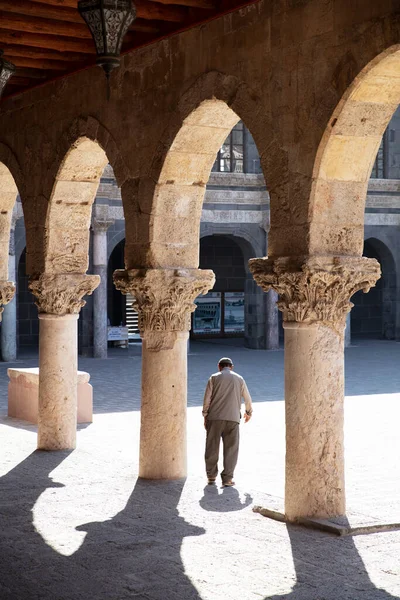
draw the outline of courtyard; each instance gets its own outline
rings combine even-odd
[[[179,600],[279,600],[372,600],[400,598],[400,531],[341,538],[269,520],[252,511],[252,506],[276,503],[284,496],[284,443],[283,350],[272,352],[248,350],[235,343],[190,342],[189,353],[188,416],[188,479],[157,483],[138,479],[141,346],[111,350],[107,361],[80,357],[79,368],[90,372],[94,393],[94,423],[78,427],[77,449],[72,452],[36,452],[36,427],[7,417],[7,369],[11,364],[0,364],[0,405],[1,465],[0,521],[1,525],[0,600]],[[400,390],[400,343],[370,341],[357,343],[346,350],[345,442],[347,507],[349,521],[362,518],[363,522],[395,523],[400,521],[398,508],[400,439],[398,433]],[[250,423],[241,426],[241,448],[234,489],[206,485],[203,463],[204,432],[201,411],[204,387],[220,356],[231,356],[238,372],[246,378],[254,403],[254,415]],[[37,357],[27,355],[17,366],[37,366]]]

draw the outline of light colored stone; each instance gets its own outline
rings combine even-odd
[[[186,445],[187,366],[187,347],[188,331],[167,332],[163,331],[154,331],[143,334],[142,357],[142,376],[140,450],[139,476],[148,479],[175,479],[185,477],[187,472]]]
[[[142,351],[142,364],[140,462],[139,472],[141,477],[151,479],[174,479],[186,476],[186,416],[187,394],[187,345],[188,333],[191,324],[190,317],[195,308],[194,300],[198,295],[206,293],[214,284],[215,279],[213,271],[192,269],[146,269],[126,271],[118,270],[114,273],[115,286],[123,292],[132,294],[135,299],[133,305],[139,316],[139,328],[143,342]]]
[[[124,294],[130,293],[135,299],[133,306],[139,315],[139,328],[142,335],[148,332],[160,332],[189,331],[191,325],[190,316],[196,307],[194,301],[196,297],[207,292],[214,285],[215,279],[214,273],[209,270],[187,269],[135,269],[126,271],[120,270],[114,271],[114,282],[117,288]]]
[[[38,420],[39,388],[39,367],[35,368],[11,368],[7,370],[8,375],[10,380],[8,388],[8,416],[19,419],[25,420],[36,424]],[[85,423],[92,422],[93,412],[93,387],[89,384],[90,378],[90,374],[82,371],[78,371],[77,376],[77,423]]]
[[[93,275],[59,274],[55,275],[43,274],[36,279],[30,279],[29,288],[36,297],[36,304],[40,313],[51,314],[61,316],[69,314],[78,314],[80,310],[86,303],[82,299],[83,295],[91,294],[98,285],[100,281],[99,276]]]
[[[375,259],[337,256],[317,256],[313,257],[290,257],[274,259],[250,259],[249,265],[255,280],[266,291],[272,289],[280,294],[278,305],[283,314],[285,333],[285,384],[286,436],[285,513],[289,520],[310,516],[327,517],[345,514],[344,462],[343,437],[344,365],[344,330],[346,318],[352,306],[349,298],[361,288],[366,293],[380,276],[380,265]]]
[[[53,314],[39,314],[40,325],[39,336],[39,399],[38,422],[38,449],[47,450],[59,450],[76,448],[77,400],[77,314],[65,314],[61,316]]]
[[[286,448],[285,485],[285,512],[289,520],[294,520],[298,517],[313,516],[325,517],[345,514],[343,426],[344,372],[343,337],[331,328],[321,323],[310,324],[306,323],[285,322],[285,394]]]

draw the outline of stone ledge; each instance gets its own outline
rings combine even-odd
[[[253,507],[253,512],[280,522],[304,526],[305,527],[333,534],[341,537],[345,536],[364,535],[368,534],[400,530],[400,522],[392,523],[382,523],[376,518],[357,513],[348,513],[348,515],[343,517],[334,517],[330,519],[308,518],[300,518],[295,521],[289,521],[286,517],[283,508],[277,508],[275,503],[272,502],[271,508],[256,506]]]

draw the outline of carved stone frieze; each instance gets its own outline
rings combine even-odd
[[[249,260],[250,269],[257,284],[265,291],[273,288],[279,295],[278,308],[282,311],[284,322],[290,322],[309,323],[322,322],[338,330],[343,330],[347,314],[351,309],[353,305],[350,301],[351,296],[360,290],[367,292],[373,287],[381,274],[380,264],[374,259],[362,257],[340,256],[312,256],[310,257],[281,257],[276,259],[260,258]]]
[[[1,320],[1,316],[4,310],[4,305],[8,304],[13,298],[16,290],[15,283],[10,281],[0,281],[0,322]]]
[[[147,332],[189,331],[190,327],[190,315],[195,309],[194,299],[199,295],[207,293],[213,286],[215,281],[214,273],[210,270],[188,269],[134,269],[132,270],[117,270],[114,274],[114,282],[117,288],[124,294],[130,293],[134,298],[133,308],[139,313],[139,328],[142,336]]]
[[[29,287],[36,298],[36,303],[40,313],[51,314],[62,316],[69,314],[77,314],[85,304],[83,296],[92,294],[100,282],[100,277],[96,275],[72,274],[68,273],[66,274],[43,274],[36,278],[30,280]]]

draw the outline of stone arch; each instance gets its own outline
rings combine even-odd
[[[123,230],[116,232],[113,236],[108,242],[107,249],[107,261],[109,261],[112,254],[115,248],[124,240],[126,236],[125,232],[125,228]]]
[[[57,178],[59,172],[62,167],[71,148],[81,139],[86,138],[96,143],[103,149],[112,168],[117,182],[118,187],[121,187],[128,178],[128,170],[116,143],[109,130],[96,119],[90,116],[85,118],[81,117],[72,122],[62,134],[55,150],[55,158],[50,166],[44,187],[44,193],[46,197],[50,197],[54,186],[54,182]]]
[[[128,268],[146,267],[179,267],[198,268],[199,229],[201,212],[205,189],[217,152],[235,124],[241,119],[252,134],[260,154],[262,167],[266,164],[265,155],[265,134],[273,138],[273,130],[264,113],[258,98],[247,86],[235,77],[217,72],[212,72],[202,76],[184,93],[161,138],[146,177],[139,182],[132,181],[130,187],[123,192],[136,198],[136,209],[127,211],[126,218],[127,235],[126,260]],[[142,232],[149,232],[147,239]]]
[[[86,273],[88,266],[89,232],[92,206],[94,201],[102,173],[108,161],[106,153],[98,143],[86,137],[82,137],[73,143],[63,160],[56,176],[55,182],[48,207],[45,230],[45,272],[50,274],[67,273]]]
[[[309,251],[310,255],[323,254],[328,255],[337,254],[353,256],[362,254],[364,235],[364,212],[368,181],[382,136],[392,116],[400,102],[400,45],[389,48],[374,59],[357,75],[338,104],[322,137],[315,161],[309,211],[310,228]]]

